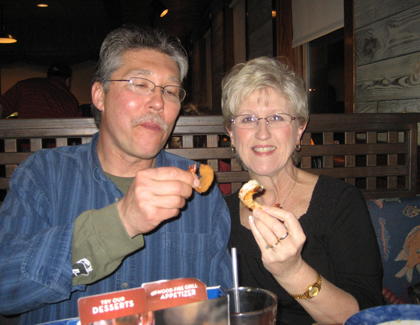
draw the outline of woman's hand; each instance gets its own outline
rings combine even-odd
[[[250,227],[262,253],[262,260],[266,269],[278,279],[285,278],[298,272],[304,263],[301,256],[302,247],[305,242],[306,237],[298,220],[292,212],[274,207],[264,206],[263,209],[255,209],[250,217]]]
[[[278,208],[265,206],[261,209],[254,210],[253,215],[250,219],[250,227],[262,253],[262,260],[266,268],[286,291],[295,294],[301,294],[306,291],[309,286],[316,282],[317,273],[314,269],[304,262],[301,256],[302,247],[307,239],[298,220],[292,212]],[[359,310],[358,304],[353,296],[332,284],[326,279],[322,277],[322,289],[316,297],[312,299],[301,299],[297,300],[316,322],[323,324],[332,324],[344,321]]]

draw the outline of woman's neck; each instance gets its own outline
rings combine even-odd
[[[259,195],[254,195],[254,200],[263,205],[271,205],[278,204],[282,207],[293,193],[292,193],[298,180],[298,169],[293,164],[289,167],[287,167],[273,177],[263,176],[256,175],[250,172],[250,178],[256,180],[264,187],[264,191]]]

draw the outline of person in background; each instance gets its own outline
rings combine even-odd
[[[191,103],[188,103],[182,106],[180,115],[189,116],[207,116],[212,115],[211,109],[207,106],[199,105]]]
[[[24,80],[18,82],[4,93],[0,98],[0,118],[6,118],[17,112],[19,118],[25,119],[34,118],[58,118],[81,117],[82,115],[77,98],[70,92],[70,85],[72,74],[72,69],[66,62],[54,62],[49,66],[46,78],[32,78]]]
[[[357,188],[343,181],[331,177],[314,175],[297,167],[300,140],[308,122],[309,114],[305,90],[302,79],[286,64],[272,58],[262,57],[234,67],[222,81],[222,108],[225,126],[241,161],[248,171],[251,180],[255,180],[264,187],[263,192],[254,196],[254,200],[262,205],[262,209],[249,210],[239,199],[237,192],[225,198],[230,209],[232,226],[229,247],[236,247],[238,254],[239,286],[264,288],[278,295],[277,324],[310,325],[314,323],[325,324],[342,323],[359,310],[383,304],[382,291],[382,266],[377,240],[363,196]]]
[[[166,152],[162,150],[173,128],[186,92],[181,86],[188,69],[187,55],[179,40],[158,30],[141,29],[132,25],[125,25],[111,32],[102,43],[98,65],[92,81],[92,107],[99,130],[89,144],[56,148],[37,151],[17,167],[10,180],[10,189],[0,210],[0,314],[20,314],[20,324],[36,324],[78,316],[78,298],[138,287],[147,282],[192,277],[212,286],[232,287],[231,259],[227,247],[230,230],[229,212],[218,186],[201,195],[192,190],[200,184],[198,178],[186,170],[194,162]]]

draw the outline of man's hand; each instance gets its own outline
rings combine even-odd
[[[117,205],[121,219],[129,235],[132,237],[149,232],[155,228],[163,221],[178,215],[180,209],[184,206],[186,201],[192,194],[192,188],[199,186],[199,181],[193,174],[175,167],[163,167],[142,170],[136,174],[135,178],[127,194],[119,201]]]

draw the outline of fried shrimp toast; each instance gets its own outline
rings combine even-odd
[[[200,176],[202,176],[198,179],[200,180],[200,185],[196,188],[194,189],[199,193],[203,193],[207,191],[211,185],[214,179],[214,173],[213,169],[209,166],[204,164],[201,164],[199,170]],[[196,175],[197,169],[197,164],[194,164],[189,166],[188,171],[191,173]]]
[[[259,184],[256,180],[250,180],[249,182],[245,183],[242,187],[239,192],[239,197],[246,207],[252,210],[257,209],[262,209],[262,207],[258,202],[254,201],[253,196],[253,195],[257,193],[262,192],[263,188],[263,186]]]

